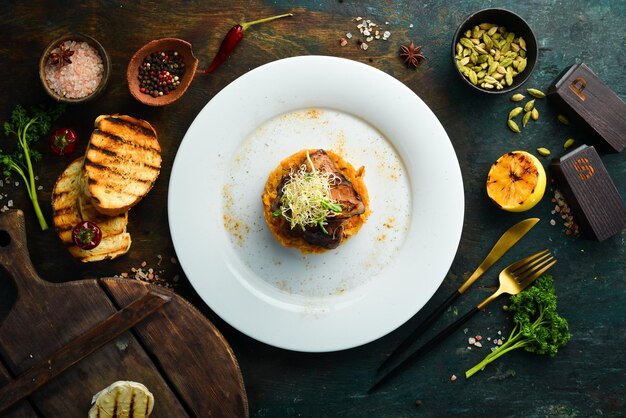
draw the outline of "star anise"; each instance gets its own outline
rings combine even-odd
[[[75,53],[67,47],[67,50],[64,44],[60,44],[58,52],[54,52],[50,53],[49,58],[49,63],[52,65],[58,65],[62,67],[66,64],[71,64],[72,62],[69,58]]]
[[[415,46],[412,40],[409,45],[402,45],[400,52],[400,57],[404,59],[404,64],[408,67],[412,67],[417,68],[420,63],[419,59],[423,59],[426,57],[420,53],[422,46]]]

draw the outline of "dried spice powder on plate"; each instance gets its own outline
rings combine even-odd
[[[86,42],[67,41],[63,43],[63,51],[74,51],[70,58],[71,63],[64,62],[63,66],[53,60],[49,60],[45,67],[45,71],[46,81],[51,89],[61,96],[72,99],[82,98],[90,95],[96,90],[102,80],[104,69],[103,61],[97,50]],[[60,54],[60,47],[51,52]]]

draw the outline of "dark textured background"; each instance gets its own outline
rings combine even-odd
[[[457,78],[449,57],[452,35],[465,16],[485,6],[503,6],[523,16],[533,28],[539,41],[539,63],[525,87],[547,88],[561,70],[575,63],[586,62],[622,99],[626,99],[626,40],[624,36],[625,0],[583,1],[399,1],[366,2],[352,1],[242,1],[220,2],[196,1],[92,1],[3,2],[0,23],[0,120],[5,120],[16,103],[28,105],[47,100],[36,73],[39,55],[50,40],[68,31],[79,31],[96,37],[109,52],[114,67],[106,94],[92,103],[69,108],[61,123],[76,127],[82,138],[88,138],[94,118],[103,113],[124,113],[150,120],[159,132],[164,158],[163,171],[153,191],[130,214],[130,229],[134,243],[129,255],[111,262],[81,265],[65,253],[53,231],[40,232],[22,186],[5,185],[0,192],[9,196],[0,201],[0,207],[9,199],[26,212],[30,254],[41,276],[54,282],[119,274],[141,264],[160,269],[165,280],[181,275],[177,291],[195,303],[223,332],[239,359],[248,392],[251,417],[391,417],[460,415],[582,417],[624,415],[626,394],[626,265],[624,232],[601,243],[565,236],[561,220],[551,214],[550,189],[541,203],[529,212],[518,214],[501,212],[488,201],[484,191],[485,177],[491,163],[501,154],[516,149],[533,150],[542,146],[557,151],[568,136],[584,143],[574,127],[565,127],[556,121],[557,110],[544,100],[538,103],[540,119],[518,136],[506,129],[506,116],[512,105],[508,95],[493,97],[473,92]],[[321,354],[296,353],[270,347],[242,335],[218,318],[197,296],[171,258],[174,254],[167,225],[167,184],[177,148],[193,118],[211,98],[231,81],[261,64],[281,58],[310,54],[334,55],[367,63],[401,80],[428,104],[445,128],[455,148],[463,174],[466,201],[464,229],[458,253],[443,284],[426,308],[401,328],[375,342],[344,352]],[[417,365],[375,395],[364,395],[380,362],[428,312],[464,281],[507,227],[531,215],[543,220],[443,317],[439,327],[482,300],[497,282],[494,274],[515,259],[547,246],[560,260],[553,269],[561,312],[569,321],[573,339],[553,360],[516,351],[466,382],[462,373],[485,356],[488,348],[467,350],[468,335],[495,336],[499,330],[508,335],[509,322],[500,307],[506,302],[502,298],[470,322],[467,335],[459,331]],[[126,64],[134,52],[150,39],[171,36],[191,41],[202,68],[208,65],[224,34],[237,22],[290,11],[297,16],[251,29],[230,59],[211,76],[198,76],[184,97],[170,107],[154,109],[137,104],[128,92],[125,81]],[[373,42],[368,51],[362,51],[352,42],[342,49],[337,42],[347,31],[358,34],[352,19],[358,15],[381,24],[388,20],[391,39]],[[36,169],[44,189],[38,194],[46,216],[50,219],[49,197],[55,180],[70,160],[47,154]],[[420,45],[428,58],[417,71],[403,67],[396,53],[400,45],[410,40]],[[624,153],[603,155],[603,160],[622,196],[626,196]],[[16,295],[4,275],[0,281],[0,319],[4,317]],[[0,148],[7,149],[6,139],[0,139]],[[157,267],[157,255],[165,260]]]

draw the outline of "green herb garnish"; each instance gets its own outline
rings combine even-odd
[[[564,347],[570,339],[570,335],[567,321],[557,313],[557,299],[551,275],[544,275],[537,279],[532,287],[516,295],[510,297],[511,304],[508,311],[513,315],[514,327],[506,342],[488,355],[479,363],[466,372],[467,379],[501,356],[513,350],[520,348],[537,354],[555,356],[560,348]]]
[[[31,148],[31,144],[37,141],[50,130],[53,122],[65,111],[65,105],[59,105],[52,107],[36,106],[31,109],[30,115],[23,106],[17,105],[12,112],[10,120],[4,123],[5,136],[15,135],[17,139],[17,146],[12,154],[8,154],[0,150],[0,162],[4,176],[10,176],[12,172],[19,174],[25,183],[28,193],[42,230],[46,230],[48,226],[39,206],[36,190],[35,176],[33,170],[33,163],[41,159],[41,153]]]

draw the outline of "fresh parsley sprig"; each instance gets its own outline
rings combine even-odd
[[[40,105],[32,107],[30,114],[22,105],[16,105],[9,120],[4,123],[4,132],[7,137],[17,136],[17,143],[13,153],[4,153],[0,148],[0,163],[4,176],[9,176],[13,173],[17,173],[23,180],[26,186],[28,194],[42,229],[46,230],[48,226],[42,213],[37,199],[35,177],[32,163],[40,161],[43,155],[30,146],[50,131],[52,124],[65,110],[65,105],[47,106]]]
[[[507,341],[485,357],[482,361],[465,373],[467,379],[501,356],[513,350],[521,348],[529,352],[544,355],[555,356],[560,348],[564,347],[570,339],[570,334],[567,321],[557,313],[557,299],[551,275],[544,275],[537,279],[532,287],[516,295],[510,296],[511,304],[508,311],[512,314],[515,325]]]

